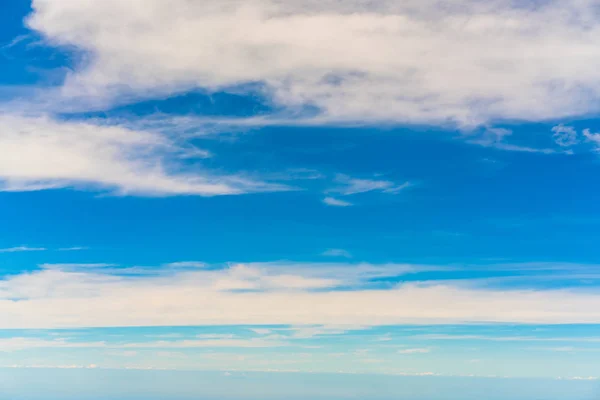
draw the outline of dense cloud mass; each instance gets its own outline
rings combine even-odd
[[[356,121],[430,123],[455,122],[465,127],[500,119],[544,120],[599,111],[600,73],[596,67],[600,57],[597,2],[592,0],[519,2],[503,1],[480,2],[466,0],[446,2],[430,0],[418,1],[354,0],[350,1],[268,0],[243,1],[133,0],[86,1],[36,0],[27,24],[53,44],[74,47],[83,51],[82,62],[67,79],[62,94],[91,105],[118,103],[128,96],[149,96],[199,88],[215,90],[257,82],[271,102],[287,110],[318,108],[318,119],[336,122]]]

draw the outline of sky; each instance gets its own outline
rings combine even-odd
[[[14,0],[0,4],[0,397],[23,400],[253,399],[307,398],[340,399],[353,398],[434,400],[490,398],[596,400],[600,393],[600,186],[600,46],[599,4],[596,0],[544,1],[326,0],[172,0]]]

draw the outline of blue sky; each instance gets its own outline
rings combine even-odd
[[[453,1],[441,10],[434,1],[292,1],[220,2],[104,1],[19,0],[0,5],[0,395],[23,399],[145,399],[152,380],[154,393],[182,399],[197,395],[238,398],[279,397],[296,386],[298,396],[346,398],[349,390],[375,398],[390,398],[389,386],[417,399],[478,398],[481,391],[514,398],[591,399],[598,391],[600,345],[600,223],[598,177],[600,173],[600,85],[597,11],[594,1],[529,3]],[[91,384],[113,379],[116,385],[91,393],[73,383],[80,378]],[[182,385],[210,381],[203,389],[179,390]],[[231,392],[230,380],[247,389]],[[22,382],[37,382],[36,388],[25,389]]]

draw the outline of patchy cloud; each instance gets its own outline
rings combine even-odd
[[[577,136],[577,132],[574,127],[561,125],[553,126],[552,130],[555,143],[562,147],[570,147],[577,144],[579,141]]]

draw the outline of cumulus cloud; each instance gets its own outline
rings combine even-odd
[[[58,188],[94,188],[122,195],[152,195],[157,196],[180,195],[199,195],[206,196],[239,194],[253,192],[285,190],[285,186],[263,182],[236,175],[214,175],[204,171],[186,170],[180,159],[189,156],[190,148],[163,135],[145,131],[138,131],[115,126],[100,125],[89,122],[72,122],[60,121],[44,116],[28,117],[24,116],[0,114],[0,191],[29,191]]]
[[[598,10],[591,0],[527,2],[452,0],[441,6],[437,0],[377,1],[297,0],[216,1],[108,0],[97,2],[86,0],[35,0],[27,24],[52,44],[68,46],[83,52],[82,61],[68,77],[61,90],[63,98],[76,99],[79,104],[112,103],[131,97],[171,93],[198,87],[216,90],[256,83],[275,105],[292,110],[309,106],[319,110],[319,117],[329,121],[390,121],[394,122],[480,124],[496,119],[542,120],[595,112],[599,109],[600,73],[595,66],[600,60]]]
[[[384,288],[375,288],[359,285],[351,289],[339,289],[349,282],[357,282],[345,272],[356,268],[331,267],[324,275],[319,268],[285,268],[238,265],[232,268],[215,271],[204,270],[180,272],[169,275],[150,275],[128,276],[104,274],[99,271],[46,269],[2,278],[0,282],[0,328],[39,328],[129,326],[228,325],[334,325],[369,326],[376,325],[481,322],[530,323],[558,324],[563,323],[600,323],[600,297],[599,293],[552,289],[542,290],[524,290],[476,289],[465,285],[454,287],[449,284],[399,284]],[[370,271],[367,276],[378,275]]]

